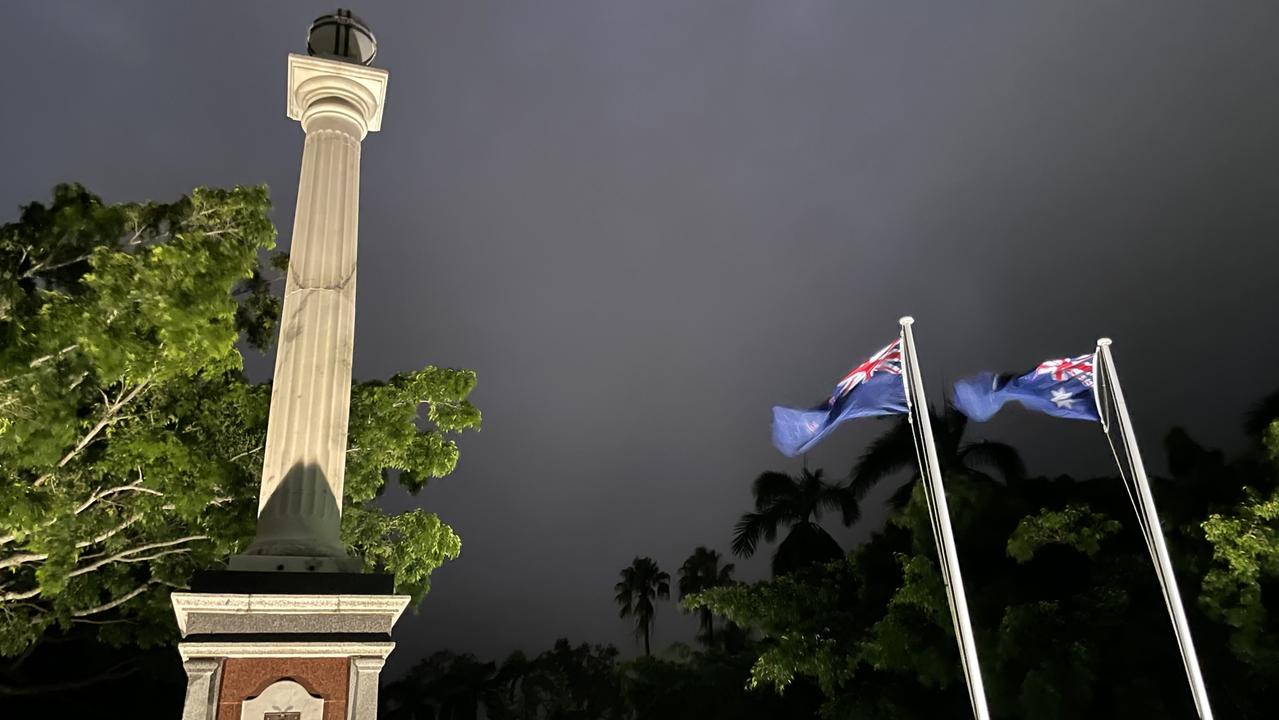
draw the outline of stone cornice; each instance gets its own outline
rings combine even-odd
[[[193,618],[200,623],[199,632],[248,632],[279,631],[281,623],[287,624],[290,616],[330,619],[327,625],[330,632],[358,631],[363,632],[379,631],[389,633],[411,599],[405,595],[301,595],[253,594],[186,593],[174,592],[171,597],[180,632],[184,637],[192,630]],[[316,632],[308,623],[299,623],[308,627],[303,632]]]
[[[267,657],[290,658],[315,657],[368,657],[385,659],[396,646],[393,642],[376,643],[312,642],[290,643],[229,643],[179,643],[178,650],[184,663],[197,658],[252,658]]]
[[[288,84],[287,115],[292,119],[302,121],[305,127],[307,114],[321,108],[328,112],[341,112],[360,124],[368,132],[380,131],[389,72],[383,69],[290,53],[288,60]]]

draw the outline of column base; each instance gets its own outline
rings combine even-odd
[[[321,573],[358,573],[363,567],[358,559],[347,557],[320,556],[251,555],[235,555],[230,558],[228,568],[233,571],[260,572]]]
[[[188,689],[182,720],[261,720],[266,712],[295,720],[372,720],[376,719],[378,678],[384,660],[394,648],[390,630],[409,602],[409,596],[390,594],[390,576],[349,574],[228,572],[199,574],[192,585],[198,591],[171,594],[182,639],[178,649],[188,671]]]

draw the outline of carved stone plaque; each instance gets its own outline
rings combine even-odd
[[[257,697],[244,701],[241,707],[241,720],[322,720],[324,704],[323,698],[310,695],[303,686],[291,680],[279,680],[268,687]]]

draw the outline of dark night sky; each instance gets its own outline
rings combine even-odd
[[[391,674],[438,646],[499,658],[515,647],[536,653],[560,636],[634,647],[611,599],[619,568],[646,553],[672,573],[697,544],[727,551],[733,521],[750,506],[749,481],[763,469],[798,470],[768,444],[769,406],[816,403],[847,368],[892,338],[899,314],[912,313],[929,390],[938,401],[945,383],[980,369],[1020,370],[1046,358],[1090,351],[1097,335],[1110,334],[1139,431],[1156,469],[1160,434],[1177,422],[1207,443],[1238,448],[1240,413],[1279,382],[1275,316],[1279,259],[1279,3],[905,3],[774,1],[363,2],[355,8],[376,30],[390,81],[383,132],[365,140],[356,375],[368,380],[429,363],[477,369],[484,431],[464,438],[459,470],[414,498],[393,493],[395,506],[425,505],[462,534],[463,557],[441,569],[419,614],[400,621]],[[111,200],[172,199],[199,184],[269,183],[283,247],[287,247],[303,134],[285,115],[285,53],[302,50],[307,22],[330,7],[322,3],[46,2],[8,5],[0,202],[6,220],[57,182],[77,179]],[[1096,427],[1011,412],[976,432],[1021,445],[1034,473],[1107,472],[1109,455]],[[871,420],[842,429],[809,458],[839,476],[884,425]],[[657,643],[690,638],[694,622],[669,609],[658,619]],[[763,559],[738,565],[747,580],[766,573]],[[249,357],[255,378],[270,375],[270,358]],[[847,545],[869,530],[837,531]]]

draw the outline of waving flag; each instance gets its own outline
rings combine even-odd
[[[901,341],[898,339],[870,357],[867,361],[856,366],[838,383],[828,399],[812,409],[804,410],[777,406],[773,408],[772,436],[774,445],[785,455],[794,456],[807,451],[837,426],[848,420],[856,418],[906,413],[907,409],[901,374]]]
[[[1098,421],[1099,417],[1094,392],[1095,378],[1093,353],[1072,358],[1045,361],[1033,370],[1018,377],[985,373],[957,382],[954,387],[954,406],[972,420],[980,422],[988,420],[1006,403],[1015,400],[1029,409],[1064,418]]]

